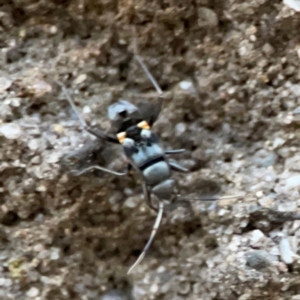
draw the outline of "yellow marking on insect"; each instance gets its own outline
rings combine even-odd
[[[149,131],[150,127],[149,124],[145,121],[143,121],[139,123],[138,122],[137,127],[144,129],[148,129]]]
[[[126,132],[121,132],[117,134],[117,137],[120,143],[122,144],[123,143],[125,138],[126,138]]]

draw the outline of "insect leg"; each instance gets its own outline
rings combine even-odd
[[[175,162],[171,161],[168,162],[170,166],[173,171],[185,173],[189,172],[189,170],[181,166]]]
[[[145,182],[142,183],[143,192],[146,204],[152,209],[157,212],[158,210],[153,204],[151,200],[151,195]]]
[[[128,271],[127,274],[130,274],[137,265],[142,261],[146,254],[151,244],[152,243],[158,229],[161,221],[162,219],[164,206],[162,201],[160,201],[159,204],[159,208],[157,216],[149,239],[142,252],[135,263],[132,266]]]
[[[104,172],[110,174],[117,176],[124,176],[128,175],[128,174],[130,170],[129,164],[125,172],[118,172],[99,166],[91,166],[87,168],[86,168],[81,171],[75,174],[78,176],[89,171],[95,170],[99,170]]]
[[[165,153],[166,155],[179,154],[180,154],[186,151],[186,149],[169,149],[171,150],[166,150]]]
[[[75,113],[84,130],[97,137],[98,138],[106,140],[106,141],[119,144],[119,142],[117,138],[113,137],[102,132],[98,130],[95,130],[89,127],[84,120],[78,111],[72,99],[65,86],[62,82],[57,81],[57,82],[61,87],[64,94],[72,109]]]

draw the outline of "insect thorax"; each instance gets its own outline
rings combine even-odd
[[[165,160],[164,149],[159,143],[159,141],[155,134],[151,131],[146,129],[142,129],[138,140],[128,137],[125,138],[123,143],[124,151],[126,155],[135,169],[142,173],[144,179],[148,185],[152,186],[165,180],[169,178],[171,174],[170,168],[168,164]]]

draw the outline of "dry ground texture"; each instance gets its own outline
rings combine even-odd
[[[300,16],[276,0],[118,0],[1,0],[0,5],[0,222],[0,299],[80,299],[131,300],[151,299],[260,300],[300,299],[300,232],[299,209],[300,163],[299,144],[300,106]],[[174,205],[165,217],[159,233],[146,258],[131,276],[126,275],[128,268],[136,259],[148,238],[155,216],[144,204],[139,182],[131,177],[121,179],[93,172],[75,178],[69,171],[95,162],[121,172],[125,165],[124,157],[118,146],[107,145],[84,132],[56,82],[64,82],[87,122],[109,131],[106,113],[108,105],[122,98],[135,102],[141,99],[155,103],[158,95],[132,55],[132,27],[136,27],[138,50],[165,93],[164,108],[154,128],[167,148],[186,148],[187,152],[177,157],[179,163],[191,169],[188,175],[174,174],[179,190],[189,200]],[[237,201],[206,204],[194,199],[202,194],[243,194]]]

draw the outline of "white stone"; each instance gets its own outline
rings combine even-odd
[[[282,2],[290,8],[299,12],[300,10],[300,0],[285,0]]]
[[[54,152],[52,153],[48,156],[47,161],[49,163],[57,163],[59,161],[60,157],[60,155],[58,153]]]
[[[87,75],[85,74],[81,74],[74,80],[74,84],[78,85],[79,84],[83,83],[87,78]]]
[[[37,288],[33,287],[29,289],[26,294],[28,297],[33,298],[37,297],[39,294],[39,290]]]
[[[283,238],[280,242],[280,252],[282,261],[286,263],[287,264],[292,264],[293,262],[293,258],[294,254],[291,250],[289,240],[287,238]]]
[[[21,127],[18,124],[14,123],[4,123],[0,125],[0,134],[2,134],[5,138],[10,139],[16,139],[20,137],[22,133]]]
[[[129,208],[133,208],[137,207],[137,206],[140,202],[140,197],[138,196],[134,196],[127,198],[126,202],[125,200],[124,206]]]
[[[193,86],[192,82],[188,81],[182,81],[179,83],[179,87],[183,90],[189,90],[193,88]]]
[[[252,231],[251,244],[252,245],[253,245],[260,241],[264,236],[264,235],[262,231],[257,229],[257,230]]]
[[[6,90],[11,86],[13,81],[7,77],[3,76],[1,77],[0,78],[0,93],[2,93]]]
[[[297,187],[299,187],[300,185],[300,175],[294,175],[296,176],[292,176],[286,179],[286,185],[287,189],[291,189]]]
[[[86,105],[86,106],[83,107],[83,112],[82,110],[83,114],[90,114],[91,112],[91,108],[90,107]]]
[[[275,149],[281,146],[285,143],[285,140],[281,138],[276,138],[273,142],[273,148]]]
[[[34,151],[38,149],[39,148],[40,140],[38,139],[31,139],[28,143],[28,145],[29,149]]]

